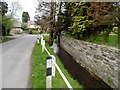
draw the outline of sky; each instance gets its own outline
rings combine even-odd
[[[19,0],[19,1],[22,6],[23,10],[21,11],[25,11],[29,13],[31,21],[32,20],[34,20],[35,13],[36,9],[34,8],[38,6],[36,5],[35,4],[35,0]],[[21,15],[22,17],[22,12]]]
[[[30,19],[31,20],[33,21],[34,20],[35,12],[36,11],[35,7],[37,7],[37,5],[36,0],[2,0],[5,1],[8,3],[9,6],[10,2],[17,1],[18,1],[22,8],[17,14],[19,19],[20,19],[21,22],[22,14],[23,10],[24,11],[29,13]]]
[[[2,1],[7,1],[9,6],[9,3],[14,1],[18,1],[22,8],[21,11],[19,13],[17,13],[19,18],[20,18],[20,22],[22,18],[22,13],[23,11],[28,12],[30,16],[30,19],[31,21],[34,21],[35,11],[37,10],[34,8],[37,7],[37,0],[2,0]],[[40,0],[40,1],[51,1],[51,0]],[[57,1],[57,0],[56,0]],[[59,1],[59,0],[58,1]]]

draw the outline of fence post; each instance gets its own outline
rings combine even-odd
[[[42,52],[44,52],[45,44],[45,40],[43,40],[42,45]]]
[[[43,42],[43,36],[41,36],[41,46]]]
[[[46,58],[47,62],[46,69],[47,67],[46,74],[46,89],[47,89],[51,90],[52,86],[52,58],[53,57],[49,56]]]
[[[55,68],[56,70],[54,62],[56,62],[55,57],[54,55],[51,55],[52,59],[52,76],[55,77]]]
[[[39,38],[37,38],[37,43],[39,46]]]

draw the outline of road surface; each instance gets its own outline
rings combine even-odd
[[[35,45],[36,38],[35,34],[34,36],[32,35],[23,35],[25,36],[20,36],[13,40],[6,42],[2,44],[2,88],[26,88],[28,87],[28,83],[31,67],[31,56],[34,45]]]

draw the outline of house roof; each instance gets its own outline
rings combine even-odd
[[[21,22],[19,21],[17,21],[15,22],[13,27],[21,27]]]
[[[34,21],[30,21],[31,26],[32,25],[35,25],[35,22]]]

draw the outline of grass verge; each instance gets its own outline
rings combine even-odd
[[[107,45],[115,47],[119,46],[116,44],[118,44],[117,41],[117,35],[109,35],[109,39],[107,43],[104,42],[104,35],[97,35],[95,40],[94,40],[91,38],[90,38],[86,41],[92,41],[90,42],[96,43],[102,45]]]
[[[80,88],[80,90],[83,90],[83,86],[78,83],[78,81],[73,79],[72,77],[67,71],[64,67],[62,62],[61,62],[59,58],[49,46],[47,43],[46,46],[50,53],[56,57],[56,61],[58,65],[67,79],[73,88]],[[52,87],[55,88],[68,88],[65,83],[58,71],[56,68],[56,72],[55,75],[56,73],[55,77],[52,78]],[[46,36],[43,38],[47,41],[49,37],[50,36]]]
[[[49,55],[44,51],[45,52],[41,52],[42,47],[40,46],[42,45],[38,45],[36,44],[33,52],[32,61],[33,59],[32,64],[32,71],[31,78],[32,86],[30,87],[35,88],[46,88],[46,57]],[[58,65],[68,80],[74,89],[75,88],[81,88],[81,90],[83,90],[82,86],[76,81],[78,80],[74,80],[72,77],[67,71],[64,67],[62,63],[56,54],[54,54],[53,50],[52,50],[48,44],[46,42],[46,47],[49,51],[51,54],[55,55],[57,64],[58,64]],[[52,88],[67,88],[67,87],[65,83],[57,70],[56,68],[56,75],[57,76],[53,77],[52,82]],[[48,36],[44,38],[44,39],[48,39]]]
[[[101,34],[99,34],[95,36],[95,40],[93,36],[92,36],[85,40],[85,41],[95,43],[97,44],[110,46],[118,48],[117,34],[116,34],[111,35],[110,33],[108,40],[108,42],[106,44],[104,41],[105,35],[103,34],[99,35]],[[74,38],[74,36],[69,35],[71,34],[65,33],[67,34],[63,34],[67,37]]]
[[[40,32],[34,30],[33,29],[32,34],[40,34]]]
[[[35,88],[46,88],[46,57],[48,56],[46,52],[41,52],[42,47],[40,46],[42,45],[39,45],[35,44],[35,45],[32,57],[32,72],[31,79],[32,83],[31,81],[32,86],[30,87]]]
[[[13,39],[13,38],[5,36],[1,41],[0,39],[0,43],[3,43]]]
[[[56,57],[56,61],[58,65],[67,79],[73,88],[81,88],[81,90],[83,90],[82,84],[81,86],[77,81],[78,80],[74,80],[72,77],[67,71],[64,67],[62,62],[60,61],[59,57],[55,54],[51,48],[47,48],[51,54],[55,56]],[[65,83],[58,71],[56,68],[56,73],[55,77],[52,78],[52,87],[55,88],[68,88]],[[46,47],[49,47],[48,43],[47,45],[46,43]]]

